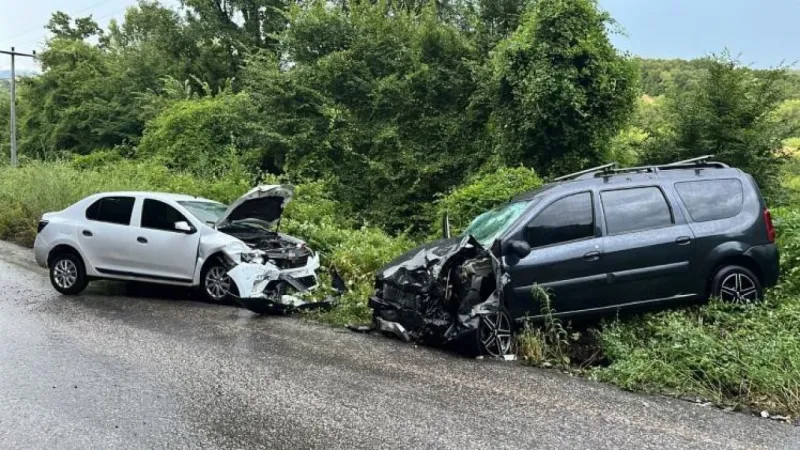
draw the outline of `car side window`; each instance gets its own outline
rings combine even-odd
[[[605,191],[601,193],[601,198],[608,234],[617,234],[651,229],[669,226],[674,223],[671,210],[661,189],[657,187],[643,187],[636,188]]]
[[[594,213],[591,192],[584,192],[565,197],[555,201],[538,214],[525,228],[525,238],[532,248],[540,247],[582,239],[595,236]]]
[[[742,183],[737,179],[721,179],[719,180],[705,180],[675,183],[675,188],[693,220],[699,222],[723,219],[733,217],[740,213],[743,203],[743,190]]]
[[[141,227],[175,232],[175,223],[182,221],[189,222],[185,216],[179,212],[173,207],[161,201],[150,199],[145,199],[143,205],[141,221]]]
[[[98,200],[88,207],[86,211],[86,218],[90,220],[125,225],[129,225],[131,219],[133,208],[135,201],[135,197],[105,197]]]

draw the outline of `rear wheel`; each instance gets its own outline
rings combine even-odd
[[[479,354],[488,356],[499,357],[515,353],[516,349],[516,340],[514,334],[513,322],[509,314],[505,308],[500,308],[495,311],[480,316],[478,330],[476,334],[477,342],[477,347]]]
[[[72,253],[63,253],[53,256],[49,263],[49,270],[51,283],[56,290],[62,294],[67,295],[75,295],[83,291],[86,287],[88,283],[84,264],[80,257]]]
[[[717,272],[712,281],[712,295],[719,298],[724,301],[741,304],[757,302],[763,298],[763,289],[757,276],[751,271],[745,267],[732,265],[724,267]]]

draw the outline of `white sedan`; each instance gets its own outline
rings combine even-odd
[[[185,195],[149,192],[115,192],[92,195],[61,211],[44,214],[39,224],[34,247],[37,264],[49,268],[51,283],[57,291],[69,295],[81,293],[90,281],[100,279],[140,281],[198,288],[208,300],[219,301],[232,297],[243,299],[266,299],[276,303],[287,302],[296,304],[299,300],[287,293],[315,289],[318,283],[319,256],[301,240],[278,232],[281,216],[293,193],[292,187],[287,185],[266,185],[255,188],[228,206],[206,199]]]

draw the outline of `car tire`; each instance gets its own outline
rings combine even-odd
[[[763,288],[757,276],[750,270],[741,266],[732,265],[726,266],[717,271],[711,282],[711,292],[712,296],[727,302],[739,304],[753,303],[763,299]]]
[[[60,293],[64,295],[74,295],[78,294],[84,290],[88,284],[88,279],[86,273],[85,266],[81,258],[77,255],[73,253],[61,253],[54,256],[49,263],[49,273],[52,286]]]
[[[220,261],[214,261],[205,267],[201,273],[199,291],[203,298],[208,301],[214,303],[225,303],[231,301],[231,294],[236,294],[237,290],[235,284],[227,274],[229,269]]]
[[[479,355],[493,357],[501,357],[516,353],[516,340],[514,323],[506,308],[500,307],[494,311],[479,317],[478,328],[475,334],[476,353]]]

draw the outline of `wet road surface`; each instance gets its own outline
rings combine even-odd
[[[106,449],[111,448],[362,448],[369,449],[428,448],[555,448],[608,449],[688,448],[709,449],[800,448],[800,431],[796,427],[669,399],[633,394],[552,371],[527,368],[514,363],[471,360],[382,338],[280,317],[258,317],[246,310],[188,300],[182,291],[155,289],[162,298],[125,297],[131,286],[105,283],[76,298],[59,296],[50,286],[45,272],[33,266],[31,252],[0,242],[0,448]]]

